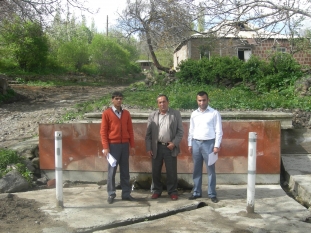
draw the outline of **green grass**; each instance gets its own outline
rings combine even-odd
[[[221,111],[232,110],[251,110],[300,109],[304,111],[311,111],[311,96],[302,97],[295,94],[293,87],[280,91],[272,91],[260,94],[253,92],[243,86],[241,86],[230,89],[223,87],[218,87],[202,84],[175,83],[168,86],[159,85],[155,85],[149,88],[145,86],[144,82],[131,79],[122,85],[131,84],[123,93],[125,97],[124,104],[129,107],[144,109],[157,109],[156,98],[160,93],[165,94],[169,97],[170,107],[181,110],[186,109],[197,109],[196,96],[196,92],[203,90],[209,94],[210,102],[210,106]],[[111,103],[111,96],[108,94],[98,99],[75,105],[75,111],[68,111],[58,123],[62,123],[74,119],[83,119],[83,114],[90,112],[100,112],[104,106],[109,106]],[[98,86],[104,86],[108,83],[74,83],[60,80],[58,81],[52,81],[44,82],[40,81],[32,82],[27,82],[28,85],[49,86],[81,85]],[[118,85],[118,83],[113,84]]]
[[[13,97],[15,94],[15,93],[12,89],[8,89],[7,92],[6,96],[5,94],[4,96],[1,92],[0,95],[0,104],[4,101],[9,99]]]
[[[13,170],[12,164],[13,165],[14,164],[16,168],[23,177],[31,184],[32,178],[32,174],[28,169],[24,163],[25,158],[23,157],[19,157],[16,151],[8,149],[4,149],[0,148],[0,177],[1,179],[4,175]]]
[[[257,94],[242,86],[229,89],[222,87],[216,87],[200,84],[200,85],[176,83],[166,87],[159,85],[153,86],[150,88],[144,86],[139,83],[133,84],[123,92],[124,96],[124,105],[131,107],[145,109],[157,109],[156,99],[159,94],[166,94],[169,98],[170,107],[181,110],[186,109],[197,109],[196,96],[197,92],[203,90],[209,94],[210,102],[210,106],[221,111],[240,110],[267,110],[286,109],[290,110],[295,109],[300,109],[304,111],[311,111],[311,97],[309,96],[301,97],[295,94],[293,88],[290,88],[281,92],[276,91],[272,91],[268,93]],[[109,106],[111,102],[111,95],[107,95],[97,100],[76,105],[76,110],[66,114],[64,121],[72,119],[82,119],[84,114],[88,112],[97,112],[103,108],[103,106]],[[134,91],[130,90],[134,87],[138,88]]]

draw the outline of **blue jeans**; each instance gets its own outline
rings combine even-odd
[[[208,154],[210,154],[213,150],[215,141],[213,138],[212,140],[200,141],[193,139],[192,142],[192,156],[194,165],[193,178],[194,186],[193,191],[193,195],[198,196],[202,195],[202,178],[203,160],[204,160],[208,173],[208,188],[207,193],[209,198],[215,197],[217,196],[216,191],[216,181],[215,164],[208,166]]]

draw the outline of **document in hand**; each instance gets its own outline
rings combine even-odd
[[[208,155],[209,156],[208,159],[208,166],[210,166],[214,164],[218,159],[218,153],[216,154],[213,152]]]
[[[109,153],[107,157],[107,159],[109,163],[112,167],[115,167],[116,165],[116,159]]]

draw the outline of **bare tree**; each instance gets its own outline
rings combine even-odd
[[[285,32],[290,24],[290,22],[296,21],[297,22],[307,18],[311,18],[311,1],[307,0],[235,0],[204,0],[200,1],[200,6],[194,5],[190,6],[195,8],[204,7],[204,14],[206,18],[206,28],[210,29],[224,22],[246,22],[253,25],[258,31],[262,30],[266,33],[272,34]],[[229,25],[221,24],[225,27]]]
[[[193,20],[190,12],[187,8],[188,4],[184,4],[188,1],[172,0],[140,0],[132,1],[128,0],[126,9],[123,12],[119,19],[119,28],[129,36],[133,34],[138,34],[140,38],[144,38],[148,46],[149,53],[156,67],[160,70],[167,72],[169,72],[170,68],[162,66],[159,62],[155,54],[155,49],[162,49],[171,48],[189,36],[189,29]]]
[[[78,8],[82,10],[88,11],[90,10],[84,7],[85,0],[0,0],[0,23],[5,19],[9,20],[16,15],[17,15],[23,19],[28,19],[28,20],[44,22],[46,21],[48,15],[52,15],[58,11],[66,11],[69,7]]]

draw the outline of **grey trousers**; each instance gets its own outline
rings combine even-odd
[[[118,144],[109,144],[110,153],[117,161],[116,166],[112,168],[108,162],[108,172],[107,189],[108,195],[113,195],[114,197],[116,192],[115,183],[115,177],[117,168],[119,165],[120,171],[120,180],[122,191],[122,198],[127,197],[130,195],[131,191],[130,181],[129,168],[129,143],[122,143]]]
[[[171,151],[165,146],[159,144],[158,146],[157,155],[155,159],[152,159],[152,170],[153,188],[153,192],[156,193],[161,194],[162,192],[163,186],[161,182],[161,172],[163,164],[163,160],[165,162],[167,181],[166,183],[167,187],[167,191],[169,195],[178,193],[177,188],[177,157],[173,157]]]

